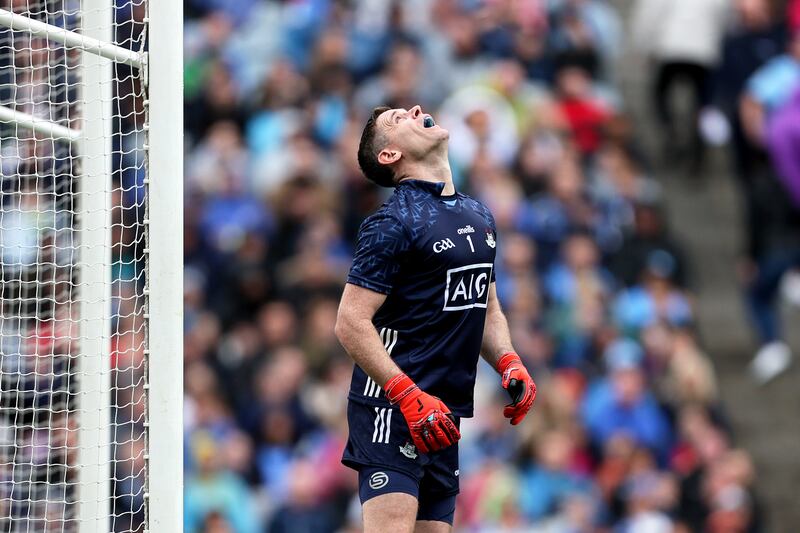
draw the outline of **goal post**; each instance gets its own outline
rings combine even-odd
[[[182,0],[0,0],[0,341],[0,533],[40,532],[49,533],[169,533],[183,531],[182,332],[182,155]]]
[[[148,55],[149,89],[149,166],[150,170],[149,197],[149,295],[149,415],[150,419],[149,448],[149,501],[150,531],[154,533],[183,532],[183,484],[176,485],[176,480],[183,480],[183,425],[182,421],[183,395],[183,316],[182,309],[183,287],[183,69],[182,65],[183,25],[182,0],[152,0],[149,7],[150,49],[157,51]]]
[[[112,262],[110,202],[112,153],[112,66],[109,60],[88,49],[80,47],[78,102],[81,110],[80,131],[76,146],[80,158],[77,189],[79,255],[76,267],[79,316],[77,366],[78,370],[76,408],[78,459],[76,496],[78,504],[77,515],[80,533],[111,531],[111,477],[110,450],[111,398],[110,330]],[[102,42],[112,42],[112,7],[108,0],[83,0],[81,17],[82,37]]]

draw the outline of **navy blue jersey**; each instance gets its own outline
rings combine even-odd
[[[474,383],[482,338],[490,283],[494,281],[494,271],[496,227],[492,215],[484,205],[464,194],[441,196],[444,184],[407,179],[399,184],[391,198],[375,213],[366,219],[360,228],[356,253],[346,282],[388,295],[387,299],[374,316],[373,322],[389,354],[398,366],[426,392],[442,399],[456,416],[472,417]],[[356,365],[351,383],[350,400],[377,406],[388,405],[381,387]]]

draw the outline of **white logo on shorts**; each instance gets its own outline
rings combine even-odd
[[[388,475],[384,472],[380,471],[372,474],[370,477],[368,482],[371,489],[376,490],[382,488],[387,485],[389,480]]]
[[[404,446],[400,446],[399,449],[402,454],[409,459],[413,459],[417,458],[416,450],[414,445],[406,442]]]

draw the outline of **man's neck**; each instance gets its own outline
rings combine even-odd
[[[455,194],[455,190],[452,179],[452,175],[449,163],[446,158],[441,159],[437,159],[430,161],[407,163],[403,170],[401,181],[405,179],[412,179],[436,183],[444,183],[445,185],[440,195],[447,196]]]

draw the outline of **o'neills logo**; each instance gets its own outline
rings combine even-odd
[[[457,229],[457,233],[460,235],[465,234],[475,233],[475,232],[474,228],[470,225],[465,226],[467,227]]]

